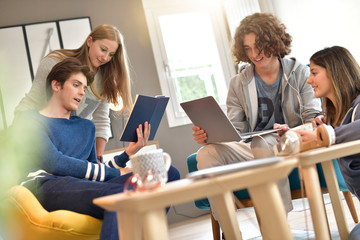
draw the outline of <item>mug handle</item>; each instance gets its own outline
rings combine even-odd
[[[166,171],[168,171],[171,165],[171,158],[169,154],[165,152],[163,152],[164,159],[165,163],[165,167]]]

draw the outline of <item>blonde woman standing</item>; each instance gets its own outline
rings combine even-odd
[[[16,108],[15,113],[26,110],[33,109],[39,110],[45,107],[47,103],[45,88],[46,78],[53,66],[57,63],[67,58],[71,57],[76,58],[89,67],[95,74],[95,80],[86,91],[85,98],[81,103],[77,111],[75,111],[71,114],[84,118],[91,119],[96,126],[96,148],[98,160],[100,160],[107,142],[111,133],[110,129],[109,104],[119,105],[121,100],[123,105],[122,112],[128,112],[132,105],[129,73],[125,48],[122,35],[116,27],[111,25],[104,24],[96,27],[89,35],[81,47],[77,49],[67,49],[55,50],[42,59],[33,82],[31,89],[28,94],[24,97]]]

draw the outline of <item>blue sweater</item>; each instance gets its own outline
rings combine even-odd
[[[34,171],[29,174],[27,180],[32,180],[44,174],[51,174],[61,176],[68,176],[95,181],[106,181],[115,177],[120,176],[120,170],[116,168],[124,167],[129,158],[125,152],[117,156],[111,161],[105,164],[97,162],[96,151],[96,146],[95,125],[89,120],[75,116],[71,116],[70,119],[45,117],[35,110],[21,112],[17,117],[19,119],[26,119],[26,124],[16,119],[15,118],[13,126],[17,127],[21,127],[28,136],[27,139],[40,143],[28,150],[30,159],[34,159],[35,167]],[[31,144],[28,140],[27,144]]]

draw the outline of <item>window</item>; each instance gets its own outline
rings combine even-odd
[[[144,7],[156,63],[162,94],[170,97],[170,101],[166,111],[169,125],[171,127],[191,123],[181,108],[180,104],[181,102],[212,95],[224,109],[227,93],[227,88],[231,77],[235,75],[235,68],[231,58],[230,47],[230,40],[228,28],[226,23],[221,1],[215,0],[210,1],[202,0],[143,0]]]

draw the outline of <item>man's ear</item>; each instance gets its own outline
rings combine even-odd
[[[60,82],[59,82],[56,80],[52,80],[51,84],[53,92],[57,92],[61,89],[61,85]]]
[[[92,37],[90,36],[89,36],[86,41],[88,47],[90,47],[93,41]]]

